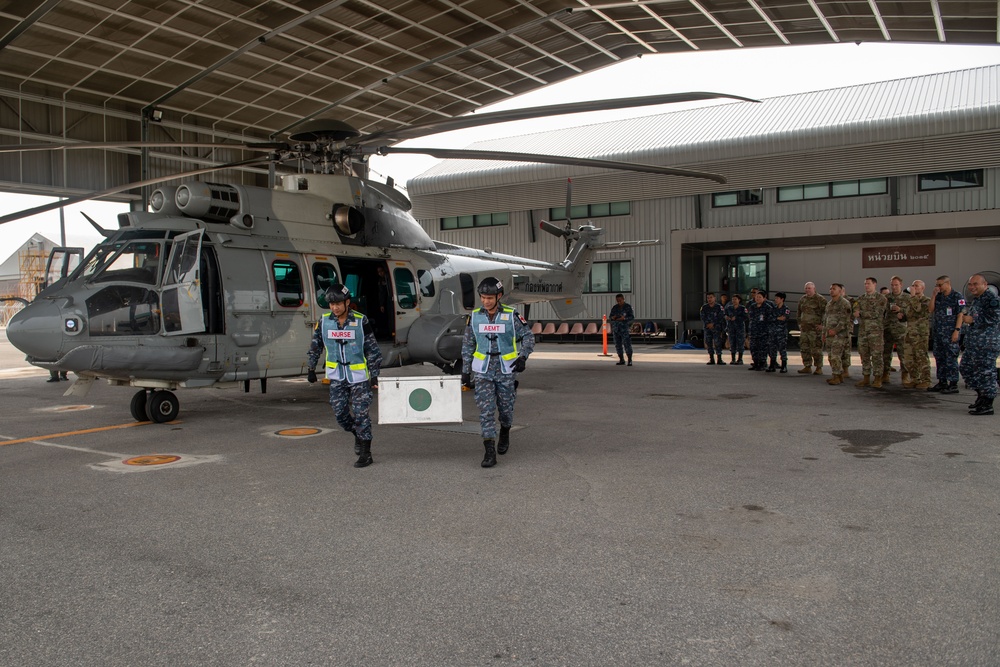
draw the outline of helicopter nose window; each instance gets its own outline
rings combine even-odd
[[[92,282],[108,282],[113,281],[132,282],[153,285],[158,283],[162,253],[160,243],[147,241],[133,241],[121,247],[115,255],[102,267],[94,278]]]

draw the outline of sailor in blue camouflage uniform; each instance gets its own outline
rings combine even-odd
[[[959,335],[961,328],[961,311],[966,305],[963,294],[952,288],[949,276],[941,276],[937,280],[931,295],[930,310],[932,322],[931,336],[936,368],[937,384],[926,390],[948,394],[958,393],[957,382],[959,378],[958,358],[959,354]]]
[[[767,298],[767,293],[761,289],[754,293],[754,303],[748,306],[749,322],[750,347],[752,363],[749,370],[762,371],[766,369],[771,324],[775,318],[774,306]]]
[[[731,303],[726,306],[727,333],[729,341],[731,356],[731,365],[743,365],[742,358],[745,344],[748,321],[748,310],[742,303],[742,297],[738,294],[734,294]]]
[[[785,303],[786,297],[785,292],[776,292],[774,299],[774,318],[771,323],[769,340],[768,345],[770,362],[766,372],[774,372],[778,369],[777,360],[780,356],[780,373],[787,373],[787,348],[788,322],[791,318],[791,312]]]
[[[524,372],[527,357],[533,352],[534,337],[527,323],[516,310],[501,303],[503,285],[497,278],[489,277],[482,280],[477,288],[483,306],[472,313],[465,331],[462,349],[462,384],[468,387],[474,387],[476,404],[480,411],[480,423],[485,452],[481,467],[492,467],[497,463],[496,454],[506,454],[510,444],[509,434],[513,421],[516,391],[514,374]],[[499,411],[500,430],[497,438],[496,417]]]
[[[611,326],[615,348],[619,360],[616,365],[625,365],[625,357],[622,353],[627,354],[627,365],[632,367],[633,359],[633,351],[630,330],[631,324],[635,318],[632,306],[625,302],[624,294],[618,293],[616,297],[616,305],[612,307],[607,319],[611,322]]]
[[[722,358],[723,344],[722,340],[726,325],[725,311],[723,306],[717,303],[715,293],[706,293],[706,303],[699,309],[704,328],[704,337],[705,347],[709,355],[709,361],[706,365],[726,365]]]
[[[372,432],[369,410],[380,371],[382,356],[370,322],[366,316],[351,309],[351,294],[347,287],[336,282],[327,289],[326,296],[331,312],[325,313],[315,327],[308,356],[308,383],[316,383],[317,377],[315,370],[321,353],[325,351],[325,377],[330,380],[329,402],[341,427],[355,435],[355,452],[359,457],[353,467],[361,468],[372,464],[371,450]]]
[[[964,349],[961,359],[961,374],[970,388],[976,390],[978,398],[969,408],[969,415],[994,415],[994,400],[997,394],[997,373],[996,364],[1000,349],[1000,298],[990,290],[985,277],[977,273],[968,280],[968,292],[974,297],[962,317],[962,322],[965,330]]]

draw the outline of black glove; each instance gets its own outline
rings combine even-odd
[[[518,357],[513,364],[512,370],[519,373],[524,371],[526,363],[526,358],[522,357]]]
[[[316,373],[314,369],[308,369],[307,378],[308,383],[312,384],[317,382],[317,377]]]
[[[378,390],[378,378],[376,377],[371,377],[369,380],[369,386],[371,390],[376,391]]]
[[[472,378],[470,373],[462,373],[461,378],[461,382],[463,386],[470,388],[474,387],[473,386]]]

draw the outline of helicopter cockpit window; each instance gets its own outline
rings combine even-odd
[[[159,300],[155,290],[127,285],[112,285],[102,289],[86,300],[90,336],[128,336],[157,334],[160,329]]]
[[[304,301],[302,277],[299,268],[295,262],[284,260],[277,260],[272,263],[272,273],[274,281],[276,301],[279,305],[285,307],[300,307]]]
[[[432,275],[430,271],[422,270],[418,270],[418,281],[421,295],[424,297],[433,297],[435,294],[435,288]]]
[[[151,285],[156,285],[159,280],[161,260],[163,255],[161,243],[147,240],[135,240],[119,246],[115,254],[92,255],[91,260],[96,270],[92,282],[133,282]],[[109,251],[113,248],[108,246]]]
[[[392,272],[396,290],[396,297],[397,305],[402,309],[412,309],[416,307],[417,303],[417,287],[411,271],[405,268],[397,268]]]

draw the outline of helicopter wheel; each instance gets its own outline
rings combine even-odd
[[[130,405],[130,411],[131,415],[135,420],[140,422],[149,420],[146,410],[147,402],[147,390],[140,390],[132,397]]]
[[[161,390],[150,392],[146,402],[146,412],[149,420],[155,423],[163,423],[175,420],[179,413],[179,402],[172,392]]]

